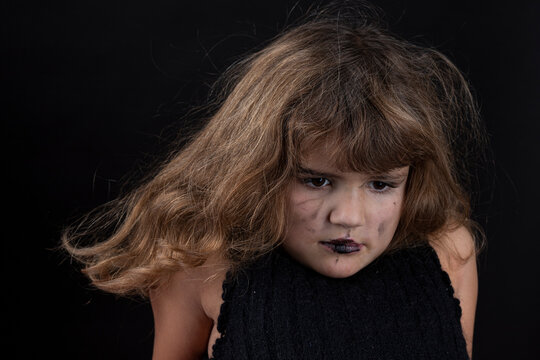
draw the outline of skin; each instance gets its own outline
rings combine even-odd
[[[462,226],[457,227],[449,227],[449,231],[443,232],[440,236],[431,239],[431,244],[437,253],[440,260],[442,269],[448,273],[454,292],[455,297],[460,300],[460,305],[462,312],[461,323],[464,337],[467,344],[467,352],[472,359],[472,352],[474,325],[478,291],[478,280],[476,258],[476,252],[473,238],[468,230]]]
[[[167,283],[149,293],[154,317],[155,333],[154,337],[153,360],[184,360],[199,359],[207,352],[211,358],[213,345],[220,334],[217,330],[217,322],[222,302],[222,286],[226,273],[226,264],[218,258],[212,257],[202,266],[177,272],[172,277]]]
[[[366,266],[383,253],[391,241],[399,222],[409,167],[403,167],[376,176],[358,172],[343,172],[334,167],[332,161],[316,150],[304,159],[300,175],[290,186],[289,195],[290,221],[283,245],[289,254],[299,262],[326,276],[340,278],[351,276]],[[358,251],[345,254],[336,253],[323,244],[334,239],[349,239],[360,245]]]
[[[363,173],[338,171],[324,153],[315,151],[304,158],[301,175],[289,185],[290,219],[283,246],[290,255],[301,263],[326,276],[340,278],[351,276],[366,266],[384,252],[393,237],[400,218],[409,167],[400,168],[375,176]],[[222,285],[227,269],[227,262],[217,257],[212,257],[202,266],[177,272],[167,283],[149,294],[154,315],[155,332],[153,360],[167,360],[200,359],[206,352],[211,358],[213,344],[220,335],[217,329],[217,322],[222,302]],[[430,240],[440,259],[442,267],[449,275],[456,296],[460,301],[462,312],[461,322],[469,354],[472,355],[472,342],[477,293],[477,279],[474,243],[471,234],[463,227],[448,227],[449,230]],[[360,244],[360,251],[344,254],[333,252],[320,242],[341,238],[351,239]]]

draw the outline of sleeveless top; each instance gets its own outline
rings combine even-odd
[[[257,260],[233,276],[229,273],[223,284],[223,299],[217,327],[221,335],[213,346],[213,359],[253,359],[257,360],[274,359],[415,359],[468,359],[465,342],[460,322],[461,308],[452,288],[447,273],[443,271],[435,251],[429,245],[400,251],[382,256],[354,275],[343,279],[328,278],[298,263],[280,249]]]

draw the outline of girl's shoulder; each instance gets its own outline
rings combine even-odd
[[[462,312],[461,322],[464,336],[466,340],[469,356],[472,354],[472,341],[476,306],[478,291],[478,279],[476,261],[476,248],[474,238],[468,229],[464,225],[447,231],[436,238],[431,239],[430,243],[435,250],[440,261],[442,269],[448,274],[454,291],[455,297],[459,299]]]
[[[222,284],[227,270],[226,263],[217,258],[210,258],[201,266],[181,270],[171,275],[167,282],[149,293],[154,317],[155,329],[154,358],[193,358],[201,356],[207,352],[209,340],[214,334],[221,303]]]
[[[464,266],[468,264],[471,260],[475,260],[476,256],[476,250],[474,238],[469,230],[464,226],[458,226],[460,227],[450,228],[439,235],[430,239],[430,244],[437,253],[443,269],[448,272],[453,272],[458,271]]]

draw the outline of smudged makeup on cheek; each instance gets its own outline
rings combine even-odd
[[[385,228],[385,224],[384,222],[380,224],[379,223],[378,230],[378,234],[380,235],[384,233],[386,226]]]
[[[301,188],[302,184],[293,184],[289,193],[291,198],[291,208],[289,213],[292,215],[290,219],[291,223],[298,223],[303,225],[307,231],[314,234],[317,230],[311,225],[317,223],[317,219],[321,216],[322,207],[323,203],[323,199],[317,196],[315,197],[310,193]],[[296,209],[293,212],[292,209]]]

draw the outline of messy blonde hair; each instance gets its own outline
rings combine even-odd
[[[98,288],[120,294],[138,293],[145,295],[169,274],[187,267],[201,266],[211,255],[219,254],[234,268],[280,245],[286,226],[287,202],[287,186],[296,175],[302,155],[308,149],[331,139],[339,143],[333,156],[339,167],[378,174],[408,164],[410,171],[400,223],[390,247],[396,249],[415,245],[451,224],[471,226],[469,202],[456,160],[467,155],[467,142],[481,134],[474,102],[466,82],[454,65],[438,51],[418,46],[396,38],[375,22],[360,16],[337,16],[323,12],[278,37],[267,46],[234,66],[224,77],[227,95],[203,129],[164,163],[157,174],[130,194],[107,205],[66,230],[63,236],[63,247],[85,265],[84,271]]]

